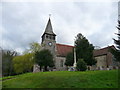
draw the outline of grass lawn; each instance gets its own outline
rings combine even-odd
[[[81,72],[75,71],[77,72],[64,71],[60,71],[46,72],[30,73],[15,76],[9,77],[7,80],[7,77],[4,77],[2,82],[3,88],[118,88],[118,71],[116,70],[111,70],[109,71],[89,71]]]

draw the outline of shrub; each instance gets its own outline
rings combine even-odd
[[[76,69],[79,71],[85,71],[87,69],[87,65],[83,59],[79,59],[77,62],[77,66]]]

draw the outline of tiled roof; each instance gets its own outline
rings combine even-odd
[[[72,52],[72,51],[74,47],[74,46],[67,45],[61,44],[56,43],[58,44],[56,44],[57,56],[61,56],[65,57],[68,53]],[[94,57],[103,55],[107,55],[108,53],[109,51],[110,53],[109,49],[111,48],[115,49],[114,45],[110,46],[100,49],[96,50],[93,51],[93,55]]]
[[[110,48],[114,48],[115,49],[114,45],[110,46],[97,50],[94,50],[93,52],[94,58],[96,56],[107,55],[108,52],[111,52],[109,50]]]
[[[57,52],[57,56],[65,56],[69,53],[72,52],[74,46],[66,45],[62,44],[58,44],[57,42],[56,46]]]

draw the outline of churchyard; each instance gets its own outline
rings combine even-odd
[[[118,23],[114,22],[113,17],[113,12],[105,14],[108,8],[104,11],[108,4],[103,10],[100,2],[99,8],[91,9],[88,8],[84,11],[88,11],[91,13],[85,13],[84,17],[80,16],[83,14],[81,14],[75,18],[71,17],[71,12],[66,14],[66,18],[61,14],[55,14],[60,16],[57,17],[63,17],[65,18],[59,18],[62,20],[56,19],[52,19],[54,24],[52,24],[57,26],[52,27],[51,17],[50,13],[49,18],[45,28],[44,33],[42,31],[44,22],[43,22],[42,18],[46,18],[41,16],[42,14],[37,13],[32,16],[28,19],[30,14],[20,13],[20,19],[15,16],[19,17],[19,13],[15,13],[11,16],[10,8],[13,9],[14,5],[11,7],[9,6],[7,12],[7,4],[5,5],[5,9],[4,13],[7,15],[3,15],[8,18],[2,18],[6,22],[3,26],[3,30],[4,28],[8,34],[3,35],[4,42],[8,42],[2,45],[6,47],[0,47],[0,52],[2,56],[2,74],[0,78],[0,84],[2,81],[2,89],[9,88],[11,89],[16,88],[16,89],[23,88],[27,89],[36,88],[102,88],[119,88],[119,83],[118,85],[119,79],[118,71],[120,68],[120,28],[120,19],[118,14]],[[41,39],[40,40],[41,43],[37,42],[39,37],[34,37],[34,35],[37,36],[37,33],[40,34]],[[93,14],[92,14],[91,10],[98,11],[94,13],[95,18],[91,18]],[[23,21],[25,15],[27,15],[27,22]],[[111,33],[116,33],[117,38],[113,37]],[[75,8],[76,15],[78,15],[78,9]],[[16,7],[20,5],[15,5],[16,10],[22,12],[17,8]],[[114,31],[116,29],[115,26],[117,26],[118,32]],[[112,11],[116,10],[114,7],[109,7],[114,10]],[[67,9],[65,9],[69,11],[74,11],[68,8]],[[105,32],[106,26],[109,31]],[[80,7],[80,12],[81,10],[86,8]],[[112,3],[108,6],[115,6]],[[27,12],[32,10],[34,7],[30,10],[26,9]],[[37,18],[32,17],[35,15],[37,15],[40,17],[34,16]],[[106,16],[110,17],[107,21]],[[33,23],[34,19],[36,23],[35,25]],[[59,30],[63,30],[59,32],[62,34],[58,34]],[[113,39],[115,45],[113,45],[113,42],[111,43]],[[35,9],[36,13],[41,11],[36,11],[36,7]],[[58,27],[54,31],[54,27]],[[86,18],[87,15],[91,17]],[[29,20],[32,21],[30,25]],[[40,22],[36,20],[42,20]],[[105,19],[106,23],[103,23]],[[8,39],[5,38],[8,35]],[[102,18],[105,16],[106,19]],[[111,16],[113,19],[110,20]],[[101,11],[102,13],[104,15],[101,15]],[[98,17],[100,19],[97,21]],[[38,24],[40,24],[37,26],[34,26]],[[28,42],[30,43],[28,47]],[[100,11],[100,14],[97,13]],[[54,18],[57,18],[55,15]],[[39,28],[34,28],[34,27],[38,27]],[[22,28],[21,30],[21,26],[23,26]],[[30,31],[28,34],[28,30]],[[12,41],[9,42],[7,40]],[[9,47],[11,47],[10,49],[9,51]],[[102,11],[98,10],[101,9]],[[24,30],[21,32],[19,31]],[[120,1],[119,4],[120,7]],[[26,23],[29,22],[29,24]],[[55,38],[58,37],[58,39]],[[61,9],[61,4],[60,7]],[[89,5],[92,6],[94,5]],[[13,21],[11,22],[8,21]],[[72,34],[77,34],[75,35]],[[40,6],[41,9],[41,5]]]

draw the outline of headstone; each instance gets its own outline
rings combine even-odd
[[[36,64],[35,64],[33,68],[33,73],[38,72],[40,72],[40,66]]]
[[[112,70],[113,68],[113,66],[109,66],[109,70]]]
[[[74,67],[69,67],[68,71],[76,71],[76,68]]]
[[[103,70],[102,66],[100,66],[100,70]]]
[[[109,68],[106,69],[109,70]]]

